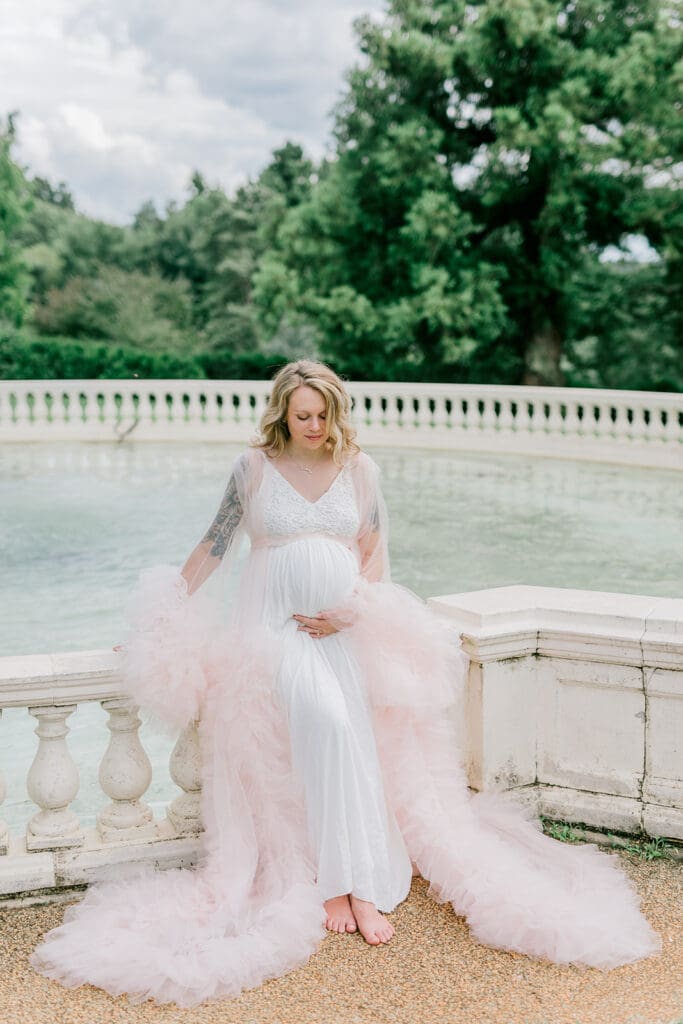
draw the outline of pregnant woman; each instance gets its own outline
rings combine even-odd
[[[455,722],[466,684],[467,660],[456,641],[416,596],[390,580],[386,513],[375,463],[354,441],[348,392],[326,365],[305,360],[285,366],[275,378],[256,441],[235,460],[216,518],[181,570],[161,565],[143,573],[133,598],[131,631],[122,656],[122,687],[140,707],[173,729],[198,729],[203,832],[196,866],[160,871],[148,865],[127,878],[95,883],[31,955],[34,968],[66,985],[94,984],[137,1003],[147,998],[186,1006],[230,996],[302,964],[316,948],[325,930],[360,934],[370,946],[390,942],[394,933],[387,915],[408,895],[413,872],[429,880],[432,895],[466,917],[473,936],[482,943],[558,962],[609,968],[659,952],[660,940],[640,911],[636,892],[615,857],[590,844],[569,847],[544,835],[533,814],[504,792],[469,793],[455,740]],[[226,584],[244,537],[250,541],[236,596],[226,596]]]

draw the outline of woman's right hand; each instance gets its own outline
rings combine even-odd
[[[123,642],[116,645],[114,645],[112,649],[115,651],[120,651],[124,649],[125,645]]]

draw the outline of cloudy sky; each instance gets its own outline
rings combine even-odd
[[[362,59],[353,35],[352,20],[363,13],[381,20],[385,0],[45,0],[0,0],[0,116],[19,110],[16,156],[33,174],[68,183],[80,210],[113,222],[127,223],[143,201],[152,197],[161,209],[168,199],[184,199],[191,170],[198,168],[211,183],[219,183],[229,192],[268,163],[271,152],[287,140],[299,142],[310,157],[318,160],[331,146],[331,109],[344,88],[343,72]]]

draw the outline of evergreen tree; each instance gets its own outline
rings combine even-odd
[[[683,39],[676,3],[659,0],[391,0],[383,23],[360,18],[355,27],[366,62],[348,73],[348,88],[335,113],[336,158],[329,162],[310,201],[296,206],[279,229],[276,250],[266,255],[255,278],[255,293],[270,329],[288,311],[312,319],[324,333],[324,352],[351,374],[431,376],[559,384],[574,278],[609,245],[620,245],[625,233],[642,233],[663,256],[676,245],[665,223],[677,206],[676,161],[681,159],[680,66]]]

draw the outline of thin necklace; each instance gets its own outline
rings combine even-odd
[[[287,452],[286,454],[291,461],[295,467],[310,475],[313,473],[313,468],[300,463],[295,460],[291,454]]]

